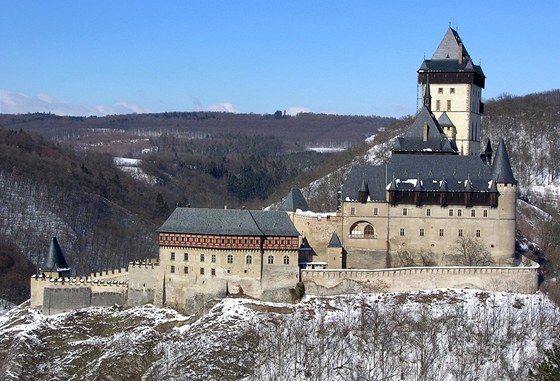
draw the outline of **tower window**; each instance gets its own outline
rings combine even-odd
[[[188,267],[186,266],[184,266],[184,274],[188,274]]]
[[[205,271],[205,269],[204,268],[200,268],[200,275],[204,275]]]
[[[205,260],[205,254],[200,254],[200,262],[204,262]]]
[[[285,255],[283,258],[283,262],[286,266],[287,265],[290,263],[290,259],[288,255]]]
[[[458,209],[457,212],[457,216],[460,217],[462,216],[462,209]]]
[[[449,215],[451,218],[454,214],[454,213],[453,209],[449,209]]]
[[[431,209],[427,208],[429,209],[426,209],[426,216],[431,216]]]
[[[170,272],[173,273],[175,273],[175,266],[171,266],[170,268]]]
[[[444,229],[439,229],[439,236],[442,237],[444,236]]]
[[[184,253],[184,261],[188,261],[189,254],[188,253]]]
[[[436,111],[440,111],[441,109],[441,102],[440,100],[436,100]]]
[[[458,231],[458,235],[459,237],[463,237],[463,229],[459,229]]]
[[[351,207],[350,210],[350,215],[355,215],[355,207]]]
[[[229,264],[233,264],[233,256],[232,254],[228,254],[227,257],[227,263]]]
[[[175,260],[175,252],[171,252],[170,255],[170,260],[173,260],[171,261]]]
[[[216,254],[212,254],[211,257],[211,261],[212,263],[216,263]]]
[[[247,255],[246,258],[246,264],[252,264],[252,257],[251,255]]]
[[[424,228],[420,228],[419,233],[420,236],[424,236],[425,234]]]
[[[268,264],[273,264],[274,262],[274,257],[271,255],[269,255],[267,260],[268,262]]]
[[[400,228],[400,236],[404,236],[405,234],[405,229],[404,228]]]
[[[438,94],[443,94],[443,88],[438,88]]]
[[[451,111],[451,100],[447,100],[447,111]]]
[[[481,230],[477,229],[475,233],[476,238],[477,237],[481,237]]]
[[[455,94],[455,88],[450,88],[450,94]]]
[[[373,210],[373,214],[374,216],[378,216],[379,214],[379,210],[376,206]]]
[[[483,210],[483,217],[488,217],[488,210]]]
[[[402,214],[403,216],[407,216],[408,214],[408,210],[407,208],[403,208],[402,210]]]
[[[471,211],[471,217],[476,217],[476,210],[474,209],[472,210]]]
[[[217,269],[213,268],[211,270],[211,275],[214,276],[216,275],[216,270]]]

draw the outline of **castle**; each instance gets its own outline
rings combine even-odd
[[[31,279],[31,306],[49,314],[86,306],[119,304],[136,305],[148,303],[167,305],[190,312],[203,311],[209,300],[237,294],[265,300],[288,302],[297,299],[302,289],[314,294],[336,294],[354,292],[388,290],[398,291],[445,287],[469,287],[503,291],[534,292],[537,288],[537,265],[514,265],[517,182],[513,174],[504,140],[500,141],[494,153],[489,141],[484,152],[480,154],[481,91],[484,87],[485,77],[480,66],[474,64],[456,31],[450,27],[430,61],[425,59],[418,71],[418,81],[422,88],[422,107],[405,134],[395,140],[391,157],[386,164],[353,166],[340,192],[337,211],[330,213],[312,213],[299,189],[292,189],[277,211],[177,208],[158,230],[159,257],[129,264],[128,268],[79,278],[67,276],[68,266],[55,239],[41,273]],[[451,259],[458,245],[468,238],[487,251],[494,265],[458,264]]]

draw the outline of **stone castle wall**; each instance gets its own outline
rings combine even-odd
[[[306,294],[319,296],[324,295],[335,295],[364,292],[397,292],[444,288],[467,288],[503,292],[533,293],[538,290],[538,273],[539,265],[533,262],[522,267],[426,267],[398,268],[378,270],[301,270],[301,277],[305,286]]]

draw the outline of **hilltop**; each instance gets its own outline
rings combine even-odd
[[[560,310],[544,296],[485,292],[473,290],[436,290],[408,293],[366,294],[317,298],[309,297],[297,305],[268,303],[245,299],[227,299],[220,301],[203,317],[183,316],[172,310],[150,306],[105,309],[91,308],[50,316],[20,306],[0,318],[0,373],[4,380],[100,379],[111,380],[292,380],[348,380],[366,373],[369,380],[395,379],[418,380],[508,379],[513,380],[526,379],[528,370],[540,360],[543,348],[548,348],[559,333]]]

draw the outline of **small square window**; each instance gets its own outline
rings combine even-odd
[[[472,210],[471,211],[471,217],[476,217],[476,210],[474,209]]]
[[[216,263],[216,256],[217,255],[213,254],[211,256],[211,261],[212,263]]]
[[[403,208],[402,210],[402,214],[403,216],[407,216],[408,214],[408,210],[407,208]]]
[[[170,268],[170,272],[173,273],[175,273],[175,266],[171,266]]]
[[[400,228],[400,236],[404,236],[405,234],[405,229],[404,228]]]

